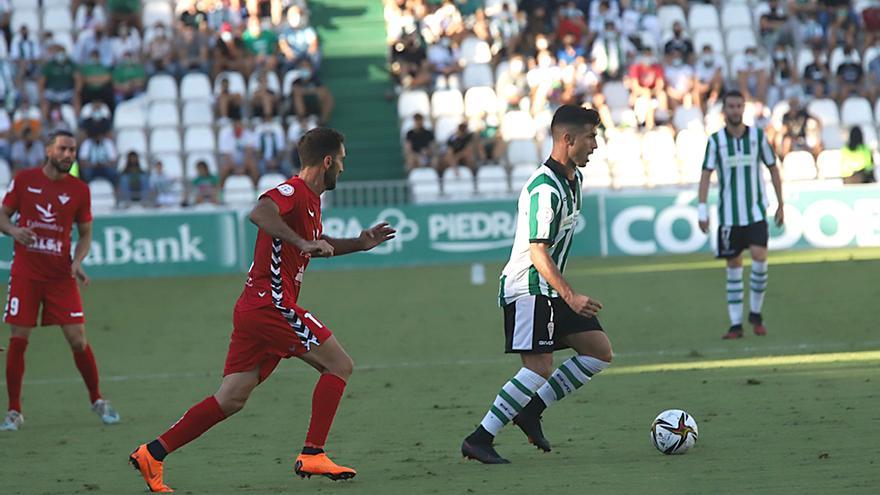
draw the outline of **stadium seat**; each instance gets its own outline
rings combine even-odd
[[[56,30],[52,34],[53,43],[57,44],[63,47],[66,53],[69,54],[73,53],[75,45],[73,37],[70,31]]]
[[[489,114],[496,113],[498,107],[496,93],[491,87],[472,87],[466,91],[464,98],[465,115],[469,117],[477,117],[484,113]]]
[[[618,161],[612,164],[612,184],[614,188],[645,187],[646,183],[645,170],[641,160],[629,160],[627,161]]]
[[[784,157],[783,163],[784,177],[786,181],[791,180],[811,180],[816,178],[816,166],[814,162],[813,157],[808,151],[793,151]]]
[[[248,176],[234,175],[227,178],[223,186],[222,191],[223,202],[228,205],[233,206],[249,206],[253,204],[256,198],[256,191],[252,181]]]
[[[678,164],[672,155],[661,159],[655,159],[646,165],[647,175],[647,183],[653,187],[673,185],[680,183],[679,170]]]
[[[432,114],[435,118],[443,116],[462,116],[464,113],[464,104],[461,92],[455,89],[448,89],[436,91],[431,95],[431,104]]]
[[[222,80],[227,79],[229,82],[229,89],[231,93],[239,93],[243,97],[248,94],[246,84],[243,75],[234,71],[224,71],[217,75],[214,81],[213,91],[215,95],[219,94]]]
[[[65,7],[70,8],[73,0],[43,0],[42,4],[44,8],[49,7]],[[33,2],[33,0],[14,0],[13,3],[14,4],[17,2]]]
[[[257,193],[261,194],[267,191],[276,187],[283,182],[284,182],[288,179],[285,176],[279,173],[267,173],[259,178],[257,186]]]
[[[635,132],[631,130],[607,133],[606,139],[608,139],[607,154],[609,161],[613,167],[619,162],[638,162],[641,166],[641,147],[640,136]]]
[[[537,168],[537,164],[521,164],[512,167],[510,176],[511,190],[515,193],[519,193],[533,173],[534,173]]]
[[[808,104],[807,109],[809,113],[821,122],[822,126],[836,126],[840,124],[840,118],[837,105],[831,98],[823,98],[821,99],[815,99]]]
[[[688,23],[684,12],[680,6],[676,5],[664,5],[657,10],[657,15],[662,32],[671,31],[672,27],[675,22],[681,22],[681,23],[686,31],[688,28]]]
[[[829,67],[831,74],[836,74],[839,67],[844,61],[845,57],[843,47],[838,45],[831,53],[829,60]],[[853,54],[857,63],[861,64],[861,58],[857,50],[853,50]]]
[[[210,80],[207,75],[199,73],[188,73],[182,79],[180,85],[180,97],[183,101],[202,100],[212,100],[212,92]]]
[[[114,128],[117,130],[128,128],[136,128],[141,129],[145,127],[147,119],[144,107],[140,102],[134,101],[127,101],[119,104],[114,112],[113,121]]]
[[[823,149],[840,149],[844,144],[844,139],[841,133],[841,129],[836,125],[829,125],[827,126],[823,125],[821,133],[821,138]]]
[[[150,152],[154,154],[167,153],[181,153],[181,148],[180,135],[176,127],[170,128],[161,128],[153,129],[150,135]]]
[[[478,196],[482,199],[495,198],[504,196],[509,193],[509,179],[505,168],[499,165],[484,165],[477,169],[476,182],[476,191]]]
[[[750,28],[735,28],[727,32],[725,43],[727,56],[733,57],[743,52],[748,48],[758,46],[754,33]]]
[[[153,160],[149,163],[149,168],[151,171],[153,164],[157,161],[161,161],[163,166],[163,173],[168,176],[174,178],[181,179],[185,177],[185,171],[179,154],[175,153],[162,153],[153,156]],[[147,163],[143,163],[144,166],[148,165]]]
[[[616,81],[609,81],[603,85],[603,92],[605,95],[607,104],[610,109],[629,108],[629,95],[628,91],[622,82]]]
[[[178,97],[177,84],[175,80],[172,76],[164,74],[156,74],[148,80],[146,92],[148,100],[155,101],[176,101]]]
[[[184,149],[187,153],[198,152],[207,152],[214,153],[216,148],[216,142],[214,134],[211,128],[206,126],[186,128],[184,136]]]
[[[502,136],[505,141],[509,141],[517,139],[527,139],[534,140],[536,133],[536,126],[534,121],[529,113],[524,111],[510,111],[503,116],[500,129]]]
[[[841,154],[840,150],[824,150],[819,154],[817,162],[818,174],[821,179],[838,178],[841,176]]]
[[[598,160],[591,156],[588,165],[583,169],[583,189],[588,190],[605,189],[612,187],[612,180],[609,167],[606,161],[602,160]]]
[[[64,31],[70,31],[74,29],[72,16],[70,7],[43,7],[42,25],[42,29],[47,32]]]
[[[138,129],[124,129],[116,133],[116,147],[119,154],[125,154],[130,151],[135,151],[145,157],[147,153],[147,142],[143,131]]]
[[[461,59],[465,62],[466,66],[473,64],[489,64],[492,59],[492,53],[488,43],[474,36],[471,36],[464,39],[461,43],[460,47]]]
[[[689,128],[703,130],[703,114],[699,107],[685,108],[682,106],[677,108],[673,116],[673,124],[675,128],[680,130]]]
[[[145,3],[142,10],[142,24],[145,26],[153,26],[157,23],[160,23],[167,27],[173,26],[174,22],[174,13],[171,4],[165,1],[158,1],[152,0]]]
[[[197,176],[196,165],[199,161],[205,161],[208,166],[209,171],[213,174],[218,174],[218,168],[217,161],[213,153],[201,152],[195,152],[193,153],[189,153],[186,158],[185,175],[189,180]]]
[[[290,96],[292,92],[292,86],[294,81],[299,78],[305,75],[305,71],[298,69],[291,69],[286,72],[284,76],[281,84],[282,88],[282,94],[285,96]]]
[[[490,87],[494,85],[492,67],[488,64],[472,64],[465,66],[462,75],[462,84],[464,89],[468,89],[480,86],[488,86]]]
[[[12,177],[11,167],[8,161],[4,158],[0,158],[0,187],[4,188],[10,181]]]
[[[664,128],[659,128],[648,132],[643,135],[641,144],[642,160],[647,163],[651,163],[659,161],[675,163],[676,151],[676,147],[673,133],[669,130]]]
[[[509,12],[515,15],[517,11],[517,0],[485,0],[484,6],[486,17],[494,17],[502,11],[502,5],[506,3],[508,7]]]
[[[676,155],[679,161],[679,165],[681,170],[686,173],[692,170],[701,170],[706,148],[707,140],[707,136],[704,132],[691,129],[685,129],[678,132],[676,139]]]
[[[282,94],[281,88],[281,84],[277,75],[274,71],[265,71],[268,88],[276,94]],[[260,73],[259,71],[254,71],[251,75],[248,81],[248,95],[252,95],[257,89],[259,85],[258,80]]]
[[[147,120],[148,127],[160,127],[179,126],[180,122],[178,114],[178,106],[174,103],[167,101],[160,101],[151,104],[148,111]]]
[[[709,29],[718,30],[720,25],[718,12],[715,6],[710,4],[692,4],[689,9],[688,18],[688,26],[692,32],[701,29]],[[697,51],[701,50],[701,46],[694,46]]]
[[[424,203],[438,200],[441,192],[440,185],[440,179],[435,169],[431,168],[417,168],[410,172],[407,179],[414,203]]]
[[[803,74],[806,67],[814,61],[814,57],[811,50],[808,48],[802,48],[798,53],[796,63],[798,70],[798,74]]]
[[[512,166],[523,164],[528,164],[536,167],[540,159],[538,155],[538,150],[534,139],[514,139],[507,142],[506,156],[507,162]]]
[[[428,118],[431,114],[431,105],[427,92],[420,90],[406,91],[401,93],[398,99],[398,117],[402,119],[410,117],[418,113]]]
[[[842,124],[846,127],[861,124],[873,123],[873,114],[870,103],[866,98],[860,97],[849,97],[842,104],[840,112],[842,120]]]
[[[719,55],[725,53],[723,37],[720,31],[716,29],[700,29],[695,31],[693,39],[694,48],[699,54],[704,46],[709,45],[712,47],[714,54]]]
[[[455,132],[458,127],[463,121],[462,117],[447,116],[438,118],[435,124],[434,131],[436,141],[441,147],[445,147],[448,140]]]
[[[20,7],[16,7],[12,12],[10,27],[12,33],[18,33],[22,25],[27,25],[30,35],[34,38],[38,38],[38,34],[40,31],[40,17],[37,8]],[[35,1],[31,6],[35,5]]]
[[[880,46],[871,46],[866,48],[863,56],[862,57],[862,63],[864,72],[867,73],[869,69],[868,70],[868,66],[872,60],[877,57],[880,53]]]
[[[864,123],[859,125],[862,131],[863,136],[863,140],[866,145],[873,150],[878,150],[878,136],[877,131],[873,124],[874,123]],[[845,137],[848,142],[848,132]]]
[[[203,100],[197,100],[195,101],[188,101],[184,104],[182,114],[182,122],[183,126],[204,125],[213,125],[214,121],[213,114],[213,110],[210,102]]]
[[[442,186],[444,197],[455,200],[463,200],[472,198],[475,190],[474,177],[472,171],[463,165],[455,168],[448,168],[444,170],[442,177]]]
[[[102,178],[97,178],[88,183],[91,197],[91,205],[93,210],[98,211],[103,211],[112,210],[115,206],[116,202],[114,192],[114,185],[109,181]]]
[[[63,104],[60,109],[62,118],[70,127],[70,130],[74,131],[74,132],[78,130],[78,125],[79,125],[76,111],[71,104]]]
[[[773,108],[771,114],[771,125],[778,128],[781,127],[783,118],[786,113],[790,110],[790,106],[788,100],[782,100],[777,102]]]
[[[741,3],[725,2],[722,8],[720,17],[722,25],[725,31],[729,31],[735,28],[746,28],[751,29],[752,25],[752,12],[747,4]]]

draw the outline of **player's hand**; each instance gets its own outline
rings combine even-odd
[[[582,316],[589,317],[594,317],[603,307],[599,301],[584,295],[575,293],[573,296],[566,300],[566,302],[574,312]]]
[[[783,205],[779,205],[777,208],[775,215],[775,222],[777,226],[777,227],[781,227],[784,223],[784,209]]]
[[[707,234],[709,229],[709,224],[708,220],[702,221],[702,220],[697,222],[701,231],[705,234]]]
[[[363,250],[369,250],[395,237],[396,230],[390,226],[387,222],[382,222],[369,229],[362,231],[359,237]]]
[[[301,249],[302,253],[317,257],[332,257],[334,253],[334,248],[326,240],[320,239],[313,241],[305,241]]]
[[[82,267],[81,263],[77,262],[72,262],[71,268],[72,276],[76,278],[84,287],[88,287],[90,283],[90,279]]]
[[[36,239],[36,235],[31,229],[22,227],[17,227],[11,232],[11,236],[18,242],[26,246],[29,246],[34,243]]]

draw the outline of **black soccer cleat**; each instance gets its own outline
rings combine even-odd
[[[552,451],[550,443],[546,438],[543,433],[541,425],[541,417],[527,414],[524,410],[512,420],[523,432],[527,436],[528,442],[544,452],[548,452]]]
[[[476,460],[484,464],[507,464],[511,462],[500,456],[494,448],[491,443],[474,442],[467,439],[462,442],[461,452],[464,458]]]

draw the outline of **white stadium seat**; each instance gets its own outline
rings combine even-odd
[[[536,169],[538,165],[533,163],[534,164],[523,164],[512,166],[510,177],[511,189],[514,193],[519,193]]]
[[[823,125],[821,133],[821,141],[824,149],[838,149],[842,148],[845,142],[840,129],[837,125],[831,125],[825,126]]]
[[[482,198],[487,198],[503,196],[509,193],[509,182],[507,173],[504,167],[497,165],[484,165],[477,169],[476,182],[476,187],[477,195]]]
[[[725,52],[723,37],[720,31],[716,29],[700,29],[695,31],[693,39],[694,49],[699,53],[701,52],[704,46],[708,45],[712,47],[714,53],[719,56]]]
[[[407,180],[415,203],[421,203],[439,200],[441,190],[439,177],[435,169],[431,168],[417,168],[410,172]]]
[[[213,114],[213,110],[210,102],[202,100],[198,100],[196,101],[188,101],[184,104],[182,114],[182,123],[184,126],[203,125],[213,125],[214,121]]]
[[[531,116],[528,112],[520,111],[512,111],[506,113],[502,119],[500,130],[505,141],[520,139],[534,139],[537,131],[535,123]]]
[[[233,206],[249,206],[253,204],[256,198],[256,191],[252,180],[246,176],[234,175],[227,178],[223,186],[223,202],[228,205]]]
[[[603,92],[606,98],[606,102],[610,109],[629,108],[629,93],[623,83],[618,81],[604,83]]]
[[[208,166],[209,171],[213,174],[218,174],[218,168],[217,161],[213,153],[201,152],[194,152],[188,154],[186,158],[185,174],[187,178],[191,179],[197,177],[196,164],[200,161],[204,161]]]
[[[699,107],[686,108],[680,105],[675,111],[673,117],[673,124],[676,129],[685,129],[689,128],[703,130],[703,114]]]
[[[839,178],[841,175],[841,154],[840,150],[824,150],[818,155],[817,165],[819,177],[824,179],[835,178]]]
[[[473,197],[474,193],[474,177],[472,172],[467,166],[459,166],[454,168],[451,167],[444,170],[442,178],[443,193],[446,198],[453,199],[469,199]]]
[[[180,135],[176,127],[171,128],[158,128],[151,131],[150,138],[150,152],[154,154],[165,153],[180,153],[181,147]]]
[[[124,129],[116,133],[116,147],[119,154],[123,155],[130,151],[135,151],[145,157],[147,153],[147,142],[143,131],[138,129]]]
[[[798,70],[798,74],[802,75],[806,67],[814,61],[814,57],[812,51],[808,48],[802,48],[798,53],[796,63]]]
[[[5,187],[10,181],[12,177],[11,171],[11,167],[7,160],[0,158],[0,187],[3,187],[5,190]]]
[[[421,114],[427,118],[431,115],[431,105],[427,92],[420,90],[414,90],[412,91],[405,91],[401,93],[398,99],[398,117],[402,119],[412,116],[416,114]]]
[[[840,118],[837,105],[832,99],[826,98],[812,100],[807,107],[808,112],[814,117],[820,121],[823,126],[836,126],[840,124]]]
[[[164,100],[176,101],[178,97],[177,84],[175,80],[172,76],[164,74],[158,74],[153,76],[148,80],[146,92],[148,100],[155,101],[166,101]]]
[[[694,4],[690,6],[688,17],[688,25],[691,31],[695,31],[699,29],[717,29],[720,25],[718,12],[715,6],[710,4]],[[694,47],[699,51],[700,47]]]
[[[876,130],[872,123],[864,123],[859,125],[862,131],[863,137],[863,141],[867,146],[873,150],[878,150],[878,135]],[[848,141],[848,133],[846,137]]]
[[[461,58],[466,65],[475,64],[487,64],[491,62],[492,58],[492,54],[491,49],[488,43],[474,36],[470,36],[462,41],[460,47]]]
[[[180,98],[185,101],[196,100],[212,100],[212,90],[210,81],[207,75],[200,73],[189,73],[182,78],[180,86]]]
[[[282,94],[280,81],[277,75],[274,71],[265,71],[266,77],[267,87],[277,95]],[[261,72],[255,71],[251,75],[248,81],[248,94],[251,95],[259,88],[258,79]]]
[[[210,127],[202,126],[187,128],[184,135],[184,149],[187,153],[196,152],[208,152],[213,153],[216,148],[216,142],[214,134]]]
[[[872,123],[873,119],[872,111],[870,102],[866,98],[860,97],[848,97],[843,103],[840,110],[843,125],[848,127],[854,125]]]
[[[688,23],[684,12],[680,6],[676,5],[664,5],[657,10],[657,16],[660,23],[661,32],[671,31],[672,27],[675,22],[681,22],[686,31],[688,28]]]
[[[28,25],[29,35],[33,39],[38,38],[38,34],[40,31],[40,17],[38,11],[34,8],[18,7],[13,10],[11,18],[10,28],[13,34],[18,33],[22,25]]]
[[[224,79],[229,81],[229,91],[233,94],[241,94],[243,98],[248,94],[246,84],[243,75],[234,71],[223,71],[215,78],[213,90],[215,95],[220,93],[221,84]]]
[[[831,53],[829,61],[829,67],[831,74],[836,74],[839,67],[845,60],[845,56],[844,51],[842,46],[837,46]],[[861,64],[861,58],[857,50],[853,50],[852,54],[855,58],[855,62]]]
[[[615,162],[612,166],[612,179],[613,187],[617,188],[634,187],[644,187],[646,184],[645,170],[641,160],[629,161],[621,161]]]
[[[442,116],[460,116],[464,114],[464,104],[461,92],[455,89],[448,89],[435,91],[431,96],[431,101],[432,115],[436,118]]]
[[[178,113],[178,108],[176,104],[168,101],[160,101],[151,104],[148,111],[147,121],[148,127],[161,127],[176,126],[180,125]]]
[[[473,87],[466,91],[464,98],[465,115],[469,117],[479,116],[484,113],[489,114],[496,113],[498,106],[498,102],[495,91],[490,87]]]
[[[149,1],[143,6],[142,15],[142,22],[144,26],[153,26],[157,23],[160,23],[167,27],[171,27],[174,22],[174,13],[170,3],[166,2]]]
[[[607,152],[608,160],[614,165],[619,162],[637,162],[641,165],[641,145],[640,136],[632,131],[628,130],[612,133],[608,133],[607,137],[608,141]]]
[[[816,178],[816,167],[812,155],[806,151],[792,151],[783,159],[783,168],[785,180],[811,180]]]
[[[71,9],[68,7],[44,7],[43,11],[42,24],[43,30],[47,32],[64,31],[71,31],[73,28],[73,19],[71,13]]]
[[[435,138],[436,142],[442,146],[446,146],[447,141],[455,132],[458,127],[462,122],[462,117],[448,117],[441,117],[437,119],[434,130]]]
[[[52,33],[52,37],[53,43],[62,46],[67,54],[72,54],[75,46],[73,37],[70,31],[58,30]]]
[[[126,128],[134,128],[141,129],[146,126],[147,119],[144,107],[139,101],[129,101],[118,104],[114,113],[113,121],[114,128],[118,130]]]
[[[259,178],[257,186],[257,191],[259,195],[267,191],[276,187],[283,182],[287,181],[287,177],[279,173],[267,173]]]
[[[673,156],[667,156],[662,159],[653,161],[647,165],[647,181],[650,186],[662,186],[678,184],[680,182],[678,165]]]
[[[704,132],[690,129],[685,129],[678,132],[676,139],[676,155],[679,160],[680,168],[686,172],[690,170],[699,170],[701,169],[708,138]]]
[[[748,48],[753,47],[757,47],[757,42],[753,31],[749,28],[736,28],[727,32],[726,38],[725,40],[726,52],[729,56],[733,56],[743,52]]]
[[[488,64],[471,64],[464,67],[462,75],[462,83],[464,88],[468,89],[480,86],[494,86],[492,67]]]
[[[514,139],[507,142],[506,156],[508,163],[512,166],[523,164],[528,164],[532,166],[537,166],[539,159],[537,146],[533,139]]]
[[[609,188],[613,185],[609,167],[606,161],[597,159],[591,156],[588,165],[583,171],[583,189],[587,190],[591,190]]]
[[[642,156],[643,161],[647,163],[652,163],[656,161],[666,161],[673,162],[676,155],[676,147],[674,137],[671,131],[663,128],[659,128],[648,132],[643,135],[641,144]]]
[[[184,177],[185,173],[182,161],[180,155],[176,153],[163,153],[156,155],[154,154],[152,161],[149,164],[151,170],[156,161],[161,161],[163,166],[163,173],[170,177],[179,179]]]
[[[113,184],[107,180],[102,178],[97,178],[88,183],[91,197],[91,205],[94,210],[99,211],[105,211],[113,209],[116,203]]]
[[[751,29],[752,19],[752,13],[748,5],[740,3],[725,2],[722,8],[720,17],[722,25],[725,31],[728,31],[735,28],[747,28]]]

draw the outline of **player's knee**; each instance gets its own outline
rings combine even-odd
[[[604,361],[607,363],[611,363],[613,359],[613,352],[610,347],[606,350],[600,351],[597,356],[594,356],[598,359]]]
[[[354,367],[353,361],[350,357],[346,355],[336,361],[328,371],[333,374],[343,379],[343,380],[347,380],[352,375]]]
[[[244,396],[233,396],[218,398],[218,403],[224,414],[228,417],[238,412],[243,409],[247,401],[248,397],[243,395]]]
[[[76,352],[80,352],[85,350],[88,344],[85,336],[78,336],[70,338],[68,342],[72,351]]]

